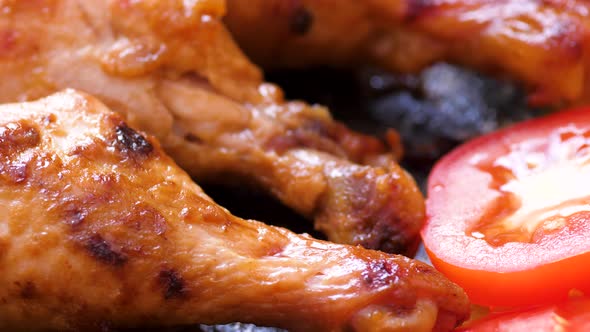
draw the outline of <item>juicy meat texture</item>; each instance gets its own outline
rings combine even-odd
[[[436,61],[451,61],[494,73],[502,73],[524,82],[532,89],[531,102],[541,103],[565,101],[570,102],[587,101],[590,97],[590,2],[583,0],[443,0],[435,1],[413,0],[258,0],[250,1],[228,0],[227,24],[239,43],[254,60],[267,66],[353,65],[370,62],[395,71],[414,72]]]
[[[64,88],[75,88],[92,94],[125,117],[130,124],[157,137],[178,164],[200,181],[240,181],[260,186],[300,213],[315,221],[315,227],[324,232],[329,240],[411,255],[415,252],[424,218],[423,198],[412,178],[396,163],[395,156],[377,139],[352,132],[332,118],[324,107],[285,101],[278,86],[262,82],[261,71],[243,55],[221,22],[226,3],[221,0],[184,1],[180,0],[36,0],[20,1],[0,1],[0,102],[22,101],[41,97]],[[391,147],[399,145],[392,134]]]
[[[118,114],[111,112],[95,98],[69,90],[35,102],[0,106],[0,277],[0,329],[14,331],[102,331],[116,328],[162,326],[202,323],[212,324],[239,321],[286,328],[295,331],[336,331],[343,330],[448,331],[467,317],[470,308],[465,293],[429,266],[408,258],[353,246],[335,244],[292,233],[285,229],[235,217],[212,201],[162,150],[157,140],[129,127]]]

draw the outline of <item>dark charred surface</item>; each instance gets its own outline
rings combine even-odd
[[[143,157],[147,157],[153,150],[153,146],[143,135],[128,127],[126,123],[120,123],[116,128],[116,137],[117,147],[121,152],[129,154],[132,156]]]
[[[172,269],[164,269],[159,273],[158,277],[158,281],[159,285],[163,288],[163,295],[165,299],[183,298],[187,295],[187,291],[185,283],[183,279],[178,272]]]
[[[120,252],[114,249],[111,244],[104,239],[101,235],[96,234],[87,239],[85,246],[91,256],[106,264],[111,265],[117,267],[123,266],[128,260],[127,256]]]

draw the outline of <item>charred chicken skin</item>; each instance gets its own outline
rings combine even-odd
[[[315,221],[315,227],[324,232],[329,240],[410,255],[414,254],[418,241],[418,232],[424,221],[423,198],[413,180],[395,161],[392,153],[378,140],[352,132],[332,119],[325,108],[284,101],[280,88],[263,82],[261,71],[243,55],[220,20],[226,10],[223,0],[184,1],[180,0],[41,0],[19,1],[0,1],[0,102],[23,101],[45,96],[62,88],[75,88],[95,95],[112,109],[123,115],[130,124],[157,137],[177,163],[200,181],[232,181],[238,179],[261,186],[293,209]]]
[[[533,90],[529,100],[538,103],[590,100],[590,3],[582,0],[496,0],[459,1],[455,0],[425,1],[421,0],[256,0],[252,1],[228,0],[227,24],[239,43],[254,60],[266,66],[305,66],[317,64],[348,65],[370,62],[395,71],[412,72],[436,61],[451,61],[495,73],[501,72],[526,83]]]
[[[212,201],[163,151],[156,139],[135,130],[95,98],[69,90],[35,102],[0,106],[0,247],[0,329],[8,331],[103,331],[108,329],[240,321],[287,328],[293,331],[387,330],[404,331],[447,331],[465,319],[470,307],[463,291],[427,265],[404,257],[352,246],[335,244],[292,233],[285,229],[235,217]]]

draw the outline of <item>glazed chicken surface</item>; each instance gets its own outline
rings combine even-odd
[[[286,328],[292,331],[388,330],[403,331],[447,331],[468,316],[469,304],[463,291],[426,264],[403,257],[353,246],[328,243],[255,221],[237,218],[211,200],[163,151],[156,139],[135,130],[95,98],[69,90],[34,102],[0,106],[0,281],[0,329],[7,331],[103,331],[126,327],[142,327],[239,321]]]
[[[24,101],[41,97],[64,88],[75,88],[92,94],[125,117],[130,124],[157,137],[174,160],[200,182],[241,182],[260,186],[303,215],[315,221],[315,227],[326,234],[329,240],[410,255],[415,252],[418,242],[418,232],[424,220],[423,198],[412,178],[396,163],[394,155],[379,140],[352,132],[331,118],[326,109],[297,102],[286,102],[277,86],[263,82],[261,71],[242,54],[220,20],[225,11],[225,2],[221,0],[182,1],[178,0],[37,0],[21,1],[0,1],[0,102]],[[392,133],[390,146],[396,146],[396,138]]]
[[[578,102],[590,100],[590,2],[582,0],[445,0],[435,1],[413,0],[228,0],[227,24],[239,43],[254,60],[268,67],[286,66],[335,65],[349,66],[369,62],[394,71],[414,72],[436,61],[452,61],[496,74],[500,72],[522,81],[531,88],[530,101],[534,103]]]

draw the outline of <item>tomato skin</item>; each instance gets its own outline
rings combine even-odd
[[[490,174],[475,166],[472,161],[478,158],[495,158],[506,154],[507,147],[534,139],[542,139],[559,128],[574,126],[581,130],[590,130],[590,108],[581,108],[526,122],[479,138],[462,145],[440,160],[435,166],[428,180],[427,221],[422,231],[422,236],[426,250],[434,266],[451,280],[463,287],[473,303],[491,306],[525,306],[565,300],[570,289],[578,289],[590,294],[590,215],[590,211],[583,211],[568,217],[569,224],[555,233],[549,234],[538,243],[522,242],[511,242],[495,247],[485,240],[469,234],[468,229],[483,216],[498,195],[496,191],[490,188]]]
[[[586,298],[579,298],[557,304],[527,309],[514,310],[509,312],[493,313],[478,320],[470,322],[455,330],[455,332],[554,332],[577,332],[590,331],[590,299]]]
[[[492,306],[522,306],[549,303],[566,299],[573,285],[577,285],[579,289],[590,294],[587,277],[590,273],[590,254],[579,255],[566,260],[523,271],[507,273],[459,268],[440,259],[426,248],[430,259],[435,267],[451,280],[459,284],[466,292],[470,300],[474,303]]]

